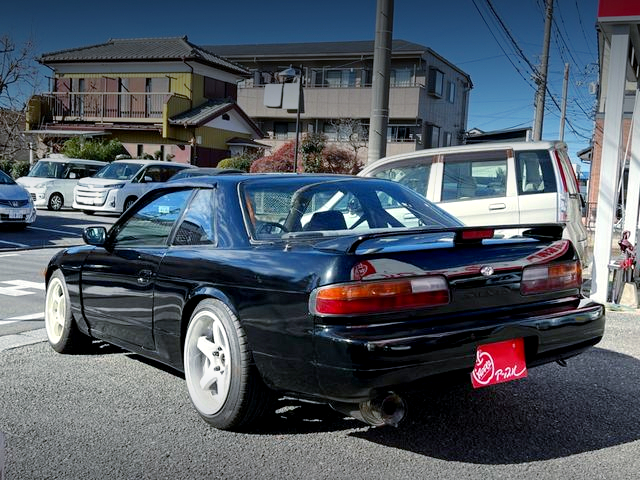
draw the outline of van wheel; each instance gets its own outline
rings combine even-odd
[[[134,204],[137,199],[136,197],[128,197],[124,203],[124,207],[123,212],[127,210]]]
[[[54,193],[49,197],[48,208],[50,210],[57,211],[61,210],[62,206],[63,206],[64,202],[62,195],[58,193]]]

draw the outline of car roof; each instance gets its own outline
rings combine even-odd
[[[360,174],[370,171],[375,167],[399,160],[417,158],[442,154],[461,152],[497,150],[511,149],[516,151],[523,150],[534,150],[541,149],[548,150],[554,148],[559,148],[566,149],[566,143],[559,141],[513,141],[485,142],[443,147],[423,149],[384,157],[370,163],[363,168]]]
[[[88,159],[66,158],[58,157],[53,158],[49,157],[46,157],[38,160],[39,161],[44,161],[56,163],[81,163],[93,165],[104,165],[109,162],[96,160]]]
[[[177,165],[186,167],[190,168],[194,168],[194,166],[188,164],[177,162],[163,161],[159,160],[137,159],[125,159],[115,160],[110,163],[123,163],[145,165],[170,165],[174,166]]]
[[[287,179],[295,182],[304,178],[308,179],[310,182],[315,181],[319,182],[341,180],[370,181],[391,181],[368,177],[359,177],[354,175],[338,174],[306,173],[231,173],[223,175],[198,176],[188,177],[167,183],[156,188],[169,188],[181,185],[215,185],[221,183],[235,184],[243,182],[251,182],[261,180],[280,180]]]

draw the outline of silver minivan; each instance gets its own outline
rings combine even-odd
[[[422,150],[383,158],[366,166],[358,175],[390,179],[408,186],[470,226],[531,224],[536,223],[565,223],[564,236],[572,241],[583,263],[590,260],[586,258],[587,232],[582,220],[583,199],[580,193],[575,173],[570,161],[566,144],[558,141],[540,141],[536,142],[512,142],[484,143]]]

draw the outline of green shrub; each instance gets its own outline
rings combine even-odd
[[[244,171],[249,172],[254,159],[247,156],[237,156],[221,160],[217,165],[218,168],[230,168],[239,169]]]
[[[79,137],[75,137],[66,141],[62,149],[63,154],[70,158],[76,158],[97,160],[110,162],[114,160],[117,155],[128,153],[119,140],[113,139],[107,141],[86,139]]]
[[[14,179],[24,176],[28,174],[30,169],[30,165],[28,161],[15,161],[11,167],[11,174]]]
[[[11,166],[12,168],[13,161],[8,159],[0,159],[0,170],[9,175],[11,175]]]
[[[15,179],[27,175],[29,171],[30,167],[28,161],[17,161],[6,159],[2,159],[0,162],[0,170],[1,170]]]

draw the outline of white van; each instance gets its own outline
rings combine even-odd
[[[484,143],[422,150],[383,158],[366,166],[358,175],[390,179],[408,186],[470,226],[497,225],[512,225],[538,223],[565,223],[565,237],[571,239],[583,262],[589,261],[585,256],[587,240],[587,232],[582,220],[583,199],[579,191],[579,186],[564,143],[556,141],[514,142]]]
[[[142,195],[160,182],[164,182],[179,171],[186,168],[194,168],[190,165],[181,163],[151,160],[131,159],[113,161],[91,177],[79,181],[74,190],[73,201],[73,207],[82,211],[87,214],[92,214],[96,212],[115,213],[121,213],[127,209]]]
[[[33,166],[27,176],[18,178],[16,182],[25,187],[30,194],[34,204],[38,208],[47,208],[54,211],[58,211],[65,206],[71,207],[73,200],[73,191],[79,179],[92,176],[108,163],[94,160],[69,158],[60,155],[41,159]]]

